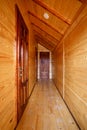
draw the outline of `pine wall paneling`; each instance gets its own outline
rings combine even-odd
[[[0,129],[3,130],[13,130],[16,125],[17,121],[17,97],[16,92],[17,94],[16,76],[16,17],[15,8],[15,4],[17,4],[25,22],[29,30],[29,35],[32,35],[32,37],[29,36],[29,50],[33,50],[29,52],[29,69],[31,70],[33,67],[33,77],[32,75],[31,77],[32,73],[29,72],[29,92],[30,94],[33,84],[34,86],[35,80],[35,47],[34,45],[35,43],[33,39],[32,28],[31,28],[28,16],[26,12],[25,2],[20,0],[16,1],[17,0],[10,0],[12,1],[6,0],[0,0]],[[32,52],[33,54],[33,55],[31,54]],[[32,63],[32,67],[31,65]],[[33,80],[30,80],[31,79]]]
[[[57,86],[58,89],[62,96],[63,96],[63,44],[61,44],[58,49],[57,47],[54,53],[53,51],[53,56],[54,54],[53,58],[54,62],[53,63],[54,69],[54,73],[53,71],[54,75],[54,79],[53,77],[56,87]]]
[[[60,58],[58,54],[58,53],[61,49],[59,47],[64,45],[63,52],[63,96],[66,103],[74,117],[76,121],[82,130],[86,130],[87,128],[87,78],[86,80],[87,74],[86,72],[87,68],[87,25],[87,6],[86,6],[75,22],[70,28],[65,35],[61,42],[58,46],[56,51],[53,52],[53,56],[54,72],[54,80],[60,92],[59,84],[57,83],[56,83],[58,79],[58,61]],[[62,78],[59,77],[62,83]],[[61,84],[61,88],[62,90],[62,86]],[[62,61],[62,56],[61,59]],[[61,65],[62,67],[62,62]],[[56,56],[57,54],[57,58]],[[61,72],[61,69],[60,70]]]
[[[77,27],[72,31],[64,41],[65,49],[65,100],[74,116],[76,120],[81,128],[81,129],[86,130],[87,128],[87,95],[87,71],[86,73],[87,67],[87,25],[87,14],[79,23]]]

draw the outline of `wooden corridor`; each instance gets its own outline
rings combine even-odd
[[[27,106],[23,115],[16,129],[17,130],[79,130],[79,129],[71,115],[69,111],[61,97],[55,86],[52,81],[44,80],[46,81],[41,81],[37,82],[37,83],[32,94]]]

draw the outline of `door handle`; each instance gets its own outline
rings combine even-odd
[[[25,83],[26,81],[26,86],[28,82],[28,79],[26,79]]]
[[[21,73],[19,75],[21,78],[23,74]]]
[[[23,82],[22,83],[22,84],[25,88],[27,85],[28,79],[27,79]]]

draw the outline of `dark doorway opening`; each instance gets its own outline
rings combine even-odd
[[[49,79],[49,52],[40,52],[40,79]]]

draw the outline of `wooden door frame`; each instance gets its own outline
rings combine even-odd
[[[19,105],[18,103],[19,101],[19,84],[18,86],[19,78],[19,74],[18,76],[19,72],[19,41],[18,37],[19,39],[18,30],[18,15],[21,15],[22,16],[20,11],[17,5],[15,5],[16,19],[16,84],[17,88],[16,89],[16,111],[17,115],[16,113],[17,125],[19,121],[18,117],[19,109],[18,111],[19,107],[18,109]],[[28,44],[28,58],[29,56],[29,42]],[[28,72],[29,70],[29,60],[28,62]],[[28,93],[28,99],[29,97],[29,91]],[[28,78],[29,76],[29,71],[28,73]],[[28,86],[28,91],[29,89],[29,84]],[[28,31],[28,35],[29,37],[29,33]],[[21,18],[23,19],[23,17]],[[28,39],[28,37],[26,38]],[[23,20],[23,21],[24,21],[25,20]],[[26,27],[27,27],[27,26],[26,25]],[[28,41],[29,41],[30,40],[28,40]],[[29,81],[28,80],[28,82],[29,82]]]

